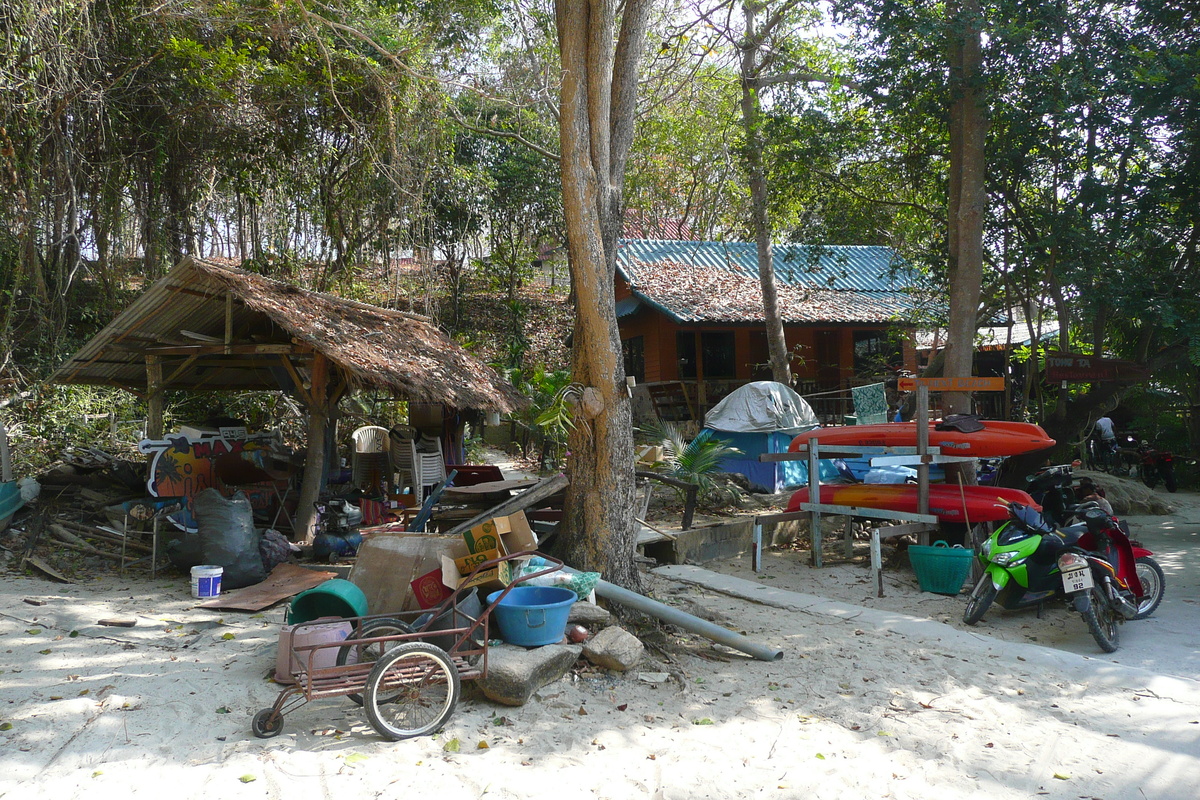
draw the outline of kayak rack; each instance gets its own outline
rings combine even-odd
[[[883,598],[881,539],[917,533],[919,545],[929,545],[929,532],[939,528],[938,516],[929,514],[929,464],[972,461],[974,456],[942,455],[939,447],[929,445],[928,404],[928,387],[917,384],[916,422],[916,447],[859,446],[855,447],[837,446],[821,451],[816,438],[811,438],[795,452],[760,454],[759,460],[773,462],[803,460],[808,461],[809,498],[820,498],[819,459],[823,453],[826,457],[855,456],[873,456],[871,464],[889,464],[906,463],[915,464],[918,477],[918,513],[807,502],[800,504],[801,511],[761,515],[754,517],[752,565],[755,572],[761,572],[763,526],[807,518],[811,520],[811,564],[817,568],[823,567],[820,516],[824,514],[847,516],[844,540],[846,556],[852,555],[852,516],[888,521],[871,529],[871,564],[878,596]]]

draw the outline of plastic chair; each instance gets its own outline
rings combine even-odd
[[[433,487],[447,478],[446,467],[439,440],[432,438],[416,439],[416,430],[408,426],[395,426],[389,433],[390,452],[392,469],[396,476],[396,486],[402,489],[409,485],[417,497],[423,499]]]
[[[380,426],[363,426],[353,431],[354,450],[352,456],[352,484],[360,489],[378,488],[384,478],[389,457],[388,446],[388,430]]]

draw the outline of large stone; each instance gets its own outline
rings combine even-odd
[[[586,642],[583,648],[583,656],[594,664],[603,668],[621,671],[625,671],[636,665],[643,655],[644,647],[638,638],[618,626],[612,626],[601,631]]]
[[[615,619],[609,611],[592,603],[584,601],[578,601],[571,606],[568,619],[568,624],[579,624],[591,631],[597,631],[615,624]]]
[[[562,677],[578,659],[582,650],[581,646],[556,644],[529,649],[509,644],[489,645],[488,654],[488,675],[475,681],[486,697],[495,702],[512,706],[524,705],[537,689]]]

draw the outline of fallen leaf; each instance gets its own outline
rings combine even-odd
[[[586,707],[581,706],[576,713],[580,716],[584,716],[588,715],[588,713],[585,708]]]
[[[46,649],[38,651],[40,654],[47,655],[53,652],[49,649]]]
[[[816,753],[815,757],[821,760],[825,760],[825,756],[821,753]]]
[[[68,635],[69,638],[75,638],[79,636],[79,631],[77,630],[72,630]]]
[[[361,753],[348,753],[344,758],[344,762],[348,764],[355,764],[369,759],[369,757]]]
[[[476,749],[490,749],[490,745],[484,740],[480,740],[477,744]]]
[[[103,774],[103,772],[99,770],[97,770],[92,773],[91,777],[95,778]]]
[[[693,720],[693,725],[713,725],[714,723],[712,719],[708,718],[699,719]]]
[[[222,707],[217,708],[215,713],[222,714],[228,714],[232,712],[226,707],[222,706]]]
[[[460,752],[460,741],[456,738],[448,741],[444,744],[443,749],[446,752]]]
[[[7,731],[12,729],[13,725],[8,722],[0,723],[0,731]]]
[[[38,635],[42,633],[42,629],[33,628],[28,630],[27,628],[26,633],[30,635]]]
[[[235,639],[235,635],[232,633],[224,633],[221,638],[226,641]]]
[[[1071,776],[1056,772],[1053,775],[1054,778],[1060,780],[1069,780]]]
[[[256,776],[249,774],[243,774],[238,780],[243,783],[248,783],[256,781]]]
[[[618,706],[617,705],[617,710],[623,712],[627,710],[628,706],[628,704],[622,704]]]

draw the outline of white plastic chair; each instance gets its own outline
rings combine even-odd
[[[352,482],[357,488],[364,489],[377,487],[384,478],[389,458],[388,437],[388,430],[380,426],[363,426],[353,432],[354,450],[352,457]]]
[[[396,426],[389,432],[391,467],[396,476],[396,484],[398,488],[411,487],[415,495],[421,499],[435,486],[446,478],[445,463],[441,448],[440,440],[425,438],[418,442],[415,429],[408,426]]]

